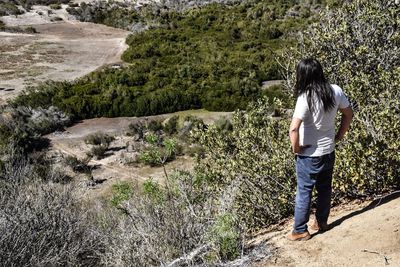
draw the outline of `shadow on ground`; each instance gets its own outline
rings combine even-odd
[[[376,199],[373,201],[367,206],[359,210],[357,210],[346,215],[336,220],[329,224],[329,230],[330,230],[340,225],[345,221],[353,217],[361,214],[391,201],[400,197],[400,190],[391,193],[387,195],[380,198]],[[311,235],[313,237],[317,235],[321,232],[317,232]]]

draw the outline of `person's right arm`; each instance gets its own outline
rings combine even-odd
[[[354,114],[352,109],[351,106],[346,107],[348,108],[339,108],[339,109],[342,114],[341,122],[340,127],[335,137],[335,141],[336,143],[343,139],[347,131],[349,130],[352,119]]]

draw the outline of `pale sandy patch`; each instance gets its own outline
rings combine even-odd
[[[65,11],[66,4],[63,9],[54,11],[49,15],[44,15],[48,7],[35,6],[32,11],[17,17],[13,16],[1,17],[8,26],[33,26],[39,34],[30,34],[0,33],[0,90],[0,102],[4,102],[18,94],[26,85],[35,85],[46,80],[73,80],[89,73],[106,64],[117,63],[121,61],[120,56],[127,47],[125,40],[129,32],[99,24],[83,23],[72,19]],[[52,22],[51,19],[56,16],[62,18],[62,22]]]

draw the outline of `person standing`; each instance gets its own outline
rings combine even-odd
[[[327,220],[330,212],[332,185],[332,176],[335,159],[335,144],[343,139],[350,126],[353,115],[353,111],[349,102],[342,90],[338,85],[328,83],[324,75],[322,65],[315,58],[306,58],[299,62],[296,69],[295,95],[297,100],[289,132],[290,139],[293,151],[296,155],[296,167],[297,185],[295,209],[295,221],[291,233],[286,237],[293,241],[308,240],[311,236],[308,230],[307,224],[309,220],[312,192],[315,185],[317,192],[317,202],[316,219],[311,228],[320,231],[328,230]],[[338,109],[342,114],[340,128],[335,132],[335,119]]]

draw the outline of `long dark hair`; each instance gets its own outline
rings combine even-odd
[[[311,114],[314,110],[313,101],[314,95],[316,95],[317,99],[322,102],[325,113],[335,107],[335,100],[332,89],[330,85],[325,78],[321,64],[315,59],[311,58],[307,58],[300,61],[297,66],[296,71],[296,76],[295,93],[296,99],[300,94],[306,93],[307,101]]]

